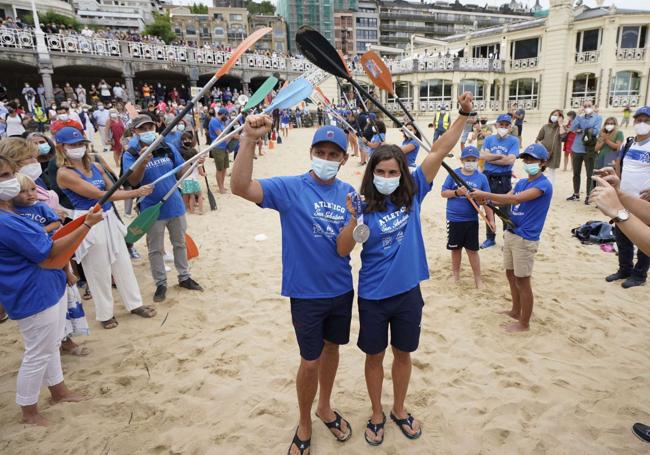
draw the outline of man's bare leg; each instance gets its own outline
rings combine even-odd
[[[381,395],[384,375],[383,362],[385,351],[372,355],[366,355],[365,370],[365,377],[372,408],[371,422],[375,424],[382,423],[384,416],[381,401]],[[379,430],[377,435],[368,429],[366,429],[366,435],[369,440],[380,442],[383,438],[383,429]]]
[[[78,402],[86,400],[84,396],[72,391],[68,389],[63,381],[55,385],[48,387],[50,391],[51,395],[51,400],[53,403],[68,402]]]
[[[38,412],[37,404],[32,404],[34,405],[21,406],[22,416],[21,422],[26,424],[42,426],[48,426],[49,423],[47,419]]]
[[[219,192],[222,194],[226,193],[225,184],[226,170],[217,170],[217,174],[216,175]]]
[[[477,289],[482,289],[483,287],[481,275],[480,262],[480,257],[478,251],[474,251],[466,250],[468,257],[472,270],[475,283]]]
[[[325,422],[331,422],[335,420],[336,416],[331,406],[331,395],[339,362],[339,345],[326,341],[320,358],[319,377],[319,382],[320,388],[316,415]],[[343,438],[347,435],[349,431],[347,423],[342,420],[340,429],[331,429],[332,433],[338,438]]]
[[[511,292],[512,300],[512,309],[509,311],[504,311],[501,313],[506,314],[514,319],[519,319],[521,311],[519,290],[517,286],[516,279],[514,274],[514,270],[506,270],[506,274],[509,284]]]
[[[531,277],[515,277],[517,287],[519,292],[520,314],[517,322],[513,323],[505,329],[509,332],[519,332],[529,330],[529,322],[532,314],[534,299],[531,282]]]
[[[318,359],[309,361],[302,358],[298,371],[296,381],[296,385],[299,409],[299,423],[297,433],[298,437],[301,441],[305,441],[311,438],[312,429],[311,422],[311,409],[318,387],[318,381],[320,360]],[[291,455],[299,455],[300,451],[295,445],[291,445]]]

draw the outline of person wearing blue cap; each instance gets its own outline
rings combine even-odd
[[[488,193],[478,190],[472,193],[473,197],[482,202],[489,200],[495,203],[511,205],[510,215],[514,228],[508,228],[504,234],[504,266],[512,295],[512,309],[503,313],[517,320],[505,329],[510,332],[528,331],[534,303],[531,281],[535,255],[539,246],[540,237],[552,199],[553,186],[543,173],[545,165],[549,158],[549,152],[542,144],[536,143],[527,147],[520,155],[524,162],[524,169],[528,177],[519,180],[512,191],[507,194]]]
[[[458,141],[473,107],[473,95],[466,92],[457,98],[461,109],[458,117],[433,146],[431,151],[414,173],[409,172],[406,156],[399,146],[386,144],[377,148],[370,158],[364,174],[359,194],[364,198],[363,203],[354,195],[349,195],[346,202],[347,210],[351,216],[345,227],[338,236],[337,250],[341,257],[348,257],[358,241],[362,244],[358,291],[358,301],[360,328],[357,345],[366,354],[365,369],[366,383],[373,413],[367,423],[364,437],[369,445],[376,446],[383,443],[386,418],[381,402],[384,374],[383,359],[390,339],[393,355],[392,376],[394,397],[390,417],[405,437],[411,440],[419,438],[422,433],[421,422],[406,411],[405,404],[412,366],[411,355],[418,348],[424,302],[419,284],[430,277],[423,240],[420,213],[423,201],[432,188],[432,184],[444,158]]]
[[[484,142],[483,147],[480,151],[480,158],[484,160],[484,174],[487,178],[491,188],[491,192],[497,194],[506,194],[510,192],[512,188],[512,168],[515,161],[519,154],[520,140],[511,134],[512,130],[512,117],[507,114],[502,114],[497,117],[496,124],[497,130],[495,135],[488,136]],[[486,240],[479,246],[483,249],[496,245],[496,233],[487,227],[486,232]],[[487,207],[485,209],[489,218],[493,217],[492,210]]]
[[[282,295],[290,298],[292,319],[301,357],[296,383],[300,416],[298,426],[290,447],[290,454],[301,453],[309,447],[312,433],[311,420],[311,408],[320,383],[320,392],[316,414],[339,442],[351,438],[352,431],[349,423],[331,407],[330,399],[338,365],[339,345],[348,344],[354,294],[349,255],[338,256],[335,239],[351,218],[345,207],[347,195],[355,190],[352,186],[336,178],[338,171],[348,161],[346,133],[334,126],[322,126],[314,134],[310,149],[311,170],[301,175],[254,180],[252,176],[255,143],[271,129],[273,119],[266,115],[249,115],[246,120],[240,143],[239,155],[233,166],[231,180],[233,194],[280,213],[282,233]]]
[[[466,250],[473,274],[476,287],[481,289],[482,285],[480,268],[479,247],[479,227],[478,214],[474,207],[467,198],[467,190],[464,186],[460,186],[448,175],[442,186],[441,197],[448,199],[446,209],[448,242],[447,249],[451,251],[452,267],[452,274],[457,283],[460,279],[460,269],[462,257],[462,248]],[[473,146],[467,146],[461,152],[462,167],[456,169],[456,174],[461,174],[464,181],[468,183],[470,187],[484,191],[489,192],[490,188],[487,178],[478,170],[479,150]]]
[[[228,142],[223,142],[210,152],[212,158],[214,159],[216,168],[216,178],[220,194],[225,194],[227,191],[225,185],[226,171],[229,167],[229,157],[227,149]],[[213,142],[217,137],[223,133],[229,113],[227,109],[222,107],[217,110],[217,115],[210,120],[208,126],[208,138],[210,142]]]
[[[572,145],[573,190],[573,194],[566,199],[570,201],[578,201],[580,198],[581,169],[584,163],[585,170],[586,188],[585,204],[589,204],[589,195],[593,186],[592,176],[596,157],[595,147],[602,124],[602,117],[594,111],[592,100],[586,100],[583,104],[583,115],[579,115],[574,121],[572,125],[571,130],[577,134]]]
[[[280,118],[280,129],[282,133],[282,134],[286,139],[288,136],[290,120],[290,110],[288,109],[284,109],[281,111]]]

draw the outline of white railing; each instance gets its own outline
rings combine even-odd
[[[160,61],[177,62],[188,62],[188,48],[183,46],[179,46],[133,42],[128,42],[128,51],[131,58]]]
[[[645,55],[645,48],[617,48],[616,55],[618,60],[643,60]]]
[[[414,64],[414,60],[409,58],[410,59],[400,60],[399,61],[393,60],[386,62],[392,74],[406,73],[413,72]]]
[[[609,103],[610,107],[623,107],[627,106],[631,107],[635,107],[639,106],[640,102],[640,95],[636,94],[631,94],[629,95],[622,95],[610,96]]]
[[[590,51],[580,52],[576,53],[575,59],[576,63],[580,64],[589,63],[598,63],[600,55],[600,51],[596,50],[597,51]]]
[[[389,100],[386,104],[388,111],[393,112],[402,112],[400,107],[399,104],[395,101],[391,101]],[[412,109],[412,103],[410,99],[401,99],[402,102],[407,109],[407,110],[411,111]]]
[[[490,110],[495,111],[500,111],[501,109],[501,102],[497,100],[492,100],[489,102]]]
[[[435,100],[426,100],[420,99],[419,106],[419,110],[422,112],[436,112],[440,110],[444,106],[448,111],[452,103],[451,97],[447,98],[439,98]]]
[[[26,48],[30,49],[35,47],[35,39],[33,34],[31,31],[6,28],[2,27],[0,30],[0,47],[22,48]]]
[[[595,95],[593,96],[572,96],[571,99],[571,108],[576,109],[582,107],[585,102],[589,101],[595,104]]]
[[[80,54],[85,54],[107,56],[121,56],[121,52],[120,41],[102,38],[90,38],[79,35],[45,34],[45,39],[47,47],[50,52],[58,52]]]
[[[538,99],[536,96],[533,98],[525,98],[517,97],[509,97],[508,101],[510,105],[517,103],[518,108],[522,108],[529,110],[537,109],[538,103]]]
[[[454,71],[454,57],[425,57],[418,60],[418,70],[421,71],[431,72],[436,71]]]
[[[532,69],[537,67],[539,63],[538,57],[530,58],[511,60],[510,65],[512,70],[519,70]]]

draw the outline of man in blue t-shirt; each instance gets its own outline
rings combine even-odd
[[[550,154],[542,144],[532,144],[525,149],[520,156],[524,162],[524,169],[528,177],[519,180],[512,191],[505,195],[475,191],[471,194],[480,201],[491,200],[498,204],[507,204],[512,205],[510,215],[514,227],[504,233],[504,265],[512,296],[512,309],[504,313],[517,321],[507,327],[508,332],[518,332],[528,330],[533,308],[533,293],[531,281],[535,255],[538,249],[540,237],[552,199],[553,189],[551,182],[542,174]]]
[[[485,140],[479,157],[485,161],[484,174],[487,178],[491,188],[491,192],[497,194],[508,194],[512,188],[511,177],[512,179],[512,168],[515,161],[519,154],[520,141],[511,134],[512,130],[512,119],[510,115],[506,114],[502,114],[497,117],[496,124],[497,130],[495,135],[488,136]],[[495,232],[486,228],[486,240],[481,244],[480,248],[488,248],[496,245],[495,236]],[[493,217],[492,210],[486,207],[486,213],[489,219]]]
[[[227,148],[228,143],[227,141],[219,144],[216,148],[211,151],[211,155],[215,162],[216,170],[216,178],[220,194],[225,194],[227,191],[225,187],[225,183],[226,171],[229,166],[229,157]],[[212,142],[220,135],[224,132],[229,113],[227,109],[222,107],[217,111],[217,115],[210,120],[208,126],[208,137],[210,142]]]
[[[585,168],[586,190],[585,204],[589,204],[589,195],[593,187],[593,182],[592,177],[596,155],[595,148],[596,143],[602,124],[602,117],[594,112],[593,103],[589,100],[584,102],[583,107],[584,114],[576,117],[571,127],[571,131],[577,133],[571,151],[573,174],[573,194],[567,200],[572,201],[576,201],[580,200],[579,191],[581,180],[581,170],[583,163]]]
[[[339,127],[323,126],[316,131],[310,148],[311,170],[301,175],[252,180],[254,152],[257,141],[268,133],[272,126],[272,119],[267,115],[252,115],[247,117],[240,141],[239,155],[232,168],[231,183],[233,193],[262,207],[276,210],[280,214],[282,233],[282,295],[290,298],[292,319],[300,351],[301,360],[296,382],[300,415],[299,424],[290,449],[301,451],[310,446],[311,433],[311,408],[320,382],[320,396],[316,414],[327,426],[335,437],[342,442],[350,438],[352,431],[348,422],[338,413],[332,410],[330,399],[338,363],[339,345],[347,344],[349,340],[352,305],[354,295],[349,255],[342,257],[337,253],[336,238],[350,219],[346,206],[346,197],[355,190],[352,186],[336,178],[337,172],[347,160],[347,136]]]
[[[173,249],[174,263],[178,274],[179,286],[185,289],[203,291],[202,287],[191,278],[187,256],[185,237],[187,225],[185,214],[185,207],[179,191],[174,191],[167,201],[162,206],[157,220],[147,233],[146,239],[151,270],[156,287],[153,299],[156,303],[166,300],[167,280],[164,259],[164,233],[167,228]],[[150,184],[158,178],[185,162],[177,149],[163,141],[140,165],[136,166],[128,180],[133,187]],[[132,124],[135,134],[123,156],[122,167],[123,173],[135,162],[143,151],[156,140],[155,124],[150,116],[142,114],[135,117]],[[156,184],[153,192],[139,203],[140,212],[158,203],[177,183],[177,179],[187,170],[185,165],[176,175],[169,176]]]

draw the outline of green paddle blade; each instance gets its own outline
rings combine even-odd
[[[265,81],[255,92],[249,99],[242,111],[245,112],[260,104],[264,99],[278,83],[278,79],[273,76],[269,76]]]
[[[124,240],[128,243],[134,243],[147,233],[148,231],[157,220],[163,203],[161,202],[149,207],[140,213],[127,228],[127,234]]]

